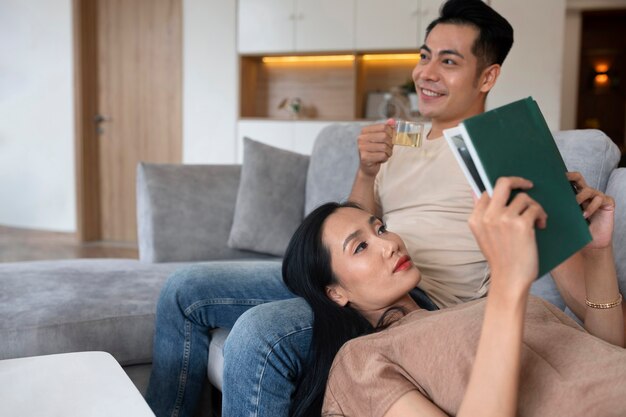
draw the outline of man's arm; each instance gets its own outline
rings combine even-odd
[[[380,169],[381,164],[387,161],[392,154],[393,147],[392,142],[393,130],[396,123],[392,118],[383,124],[378,124],[364,127],[361,132],[358,138],[358,146],[360,163],[350,195],[349,199],[371,213],[381,216],[380,210],[376,202],[374,187],[376,177]]]

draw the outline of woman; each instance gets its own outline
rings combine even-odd
[[[549,221],[543,209],[525,193],[519,193],[507,205],[512,189],[531,189],[530,181],[515,177],[499,179],[491,198],[484,194],[477,202],[470,220],[470,227],[490,265],[492,282],[487,299],[436,312],[424,311],[409,293],[420,281],[420,273],[412,263],[400,238],[386,229],[380,220],[351,205],[326,204],[307,217],[290,242],[283,265],[283,278],[292,291],[308,300],[315,314],[312,369],[300,384],[296,393],[294,415],[319,415],[324,385],[328,379],[322,415],[379,416],[407,416],[626,415],[626,361],[621,304],[611,248],[614,206],[611,198],[587,186],[580,174],[567,174],[580,190],[578,197],[589,219],[593,241],[581,251],[582,257],[572,259],[580,268],[564,268],[576,279],[584,279],[587,293],[586,332],[559,310],[548,303],[529,295],[529,289],[539,269],[534,230]],[[349,342],[334,356],[345,341],[367,333],[373,334]],[[334,363],[329,376],[327,371],[334,357]],[[372,333],[387,325],[386,331]]]

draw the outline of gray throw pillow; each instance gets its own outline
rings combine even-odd
[[[228,247],[283,256],[291,236],[303,219],[306,178],[309,160],[308,156],[273,147],[244,137],[243,163],[233,222],[228,242]]]

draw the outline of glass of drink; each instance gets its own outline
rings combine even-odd
[[[398,120],[396,122],[396,129],[392,141],[394,145],[417,147],[421,147],[424,127],[422,123],[412,121]]]

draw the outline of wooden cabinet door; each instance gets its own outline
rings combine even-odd
[[[296,34],[295,49],[302,52],[311,51],[350,51],[354,49],[354,5],[356,0],[296,0]]]
[[[420,0],[358,0],[356,6],[356,27],[355,34],[356,49],[361,50],[410,49],[415,49],[420,46],[419,41],[423,30],[420,26],[421,21]]]
[[[294,50],[295,0],[239,0],[238,15],[238,49],[240,53],[256,53],[289,52]]]

